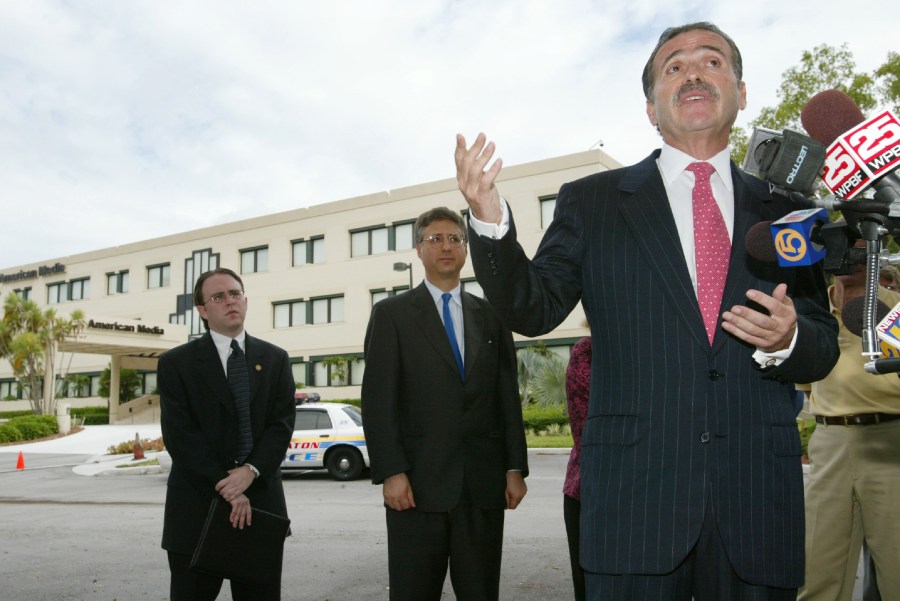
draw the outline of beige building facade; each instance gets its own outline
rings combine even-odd
[[[91,384],[63,393],[73,405],[107,404],[98,395],[100,373],[117,357],[116,364],[137,366],[143,382],[139,394],[155,393],[155,359],[166,349],[204,332],[190,294],[197,276],[212,267],[228,267],[242,275],[248,299],[247,331],[286,349],[292,359],[295,379],[325,399],[358,398],[364,365],[362,345],[372,303],[421,282],[424,273],[413,242],[413,222],[421,212],[440,205],[464,212],[466,205],[452,178],[259,217],[21,266],[0,267],[0,296],[16,293],[65,315],[78,308],[84,312],[89,326],[77,342],[63,347],[74,352],[68,372]],[[515,215],[519,239],[528,254],[533,254],[551,218],[557,192],[562,183],[621,165],[600,150],[593,150],[504,168],[498,185]],[[587,333],[580,305],[558,328],[540,339],[565,357],[572,344]],[[21,397],[9,365],[0,360],[0,400]],[[462,273],[464,290],[482,295],[469,262]],[[116,339],[108,354],[91,341]],[[519,347],[534,343],[530,339],[515,336]],[[13,409],[14,402],[1,402],[0,410]],[[150,223],[135,232],[153,232]]]

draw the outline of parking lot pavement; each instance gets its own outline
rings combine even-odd
[[[4,523],[0,546],[0,597],[22,601],[82,601],[167,600],[168,574],[165,552],[159,547],[165,491],[165,473],[81,476],[75,468],[95,460],[110,445],[134,438],[134,427],[91,426],[124,429],[96,432],[75,442],[45,448],[54,441],[0,448],[0,522]],[[283,479],[293,534],[286,542],[282,598],[288,601],[388,600],[386,538],[381,489],[365,479],[348,482],[336,482],[324,471],[288,473]],[[562,511],[562,485],[567,457],[566,451],[532,452],[530,456],[529,492],[519,509],[507,513],[500,598],[506,601],[541,601],[572,598]],[[26,470],[13,469],[22,446]],[[232,599],[226,585],[218,599],[228,601]],[[444,599],[455,599],[448,580]],[[110,461],[128,460],[121,456]]]

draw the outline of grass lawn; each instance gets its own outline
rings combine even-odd
[[[572,438],[570,434],[556,435],[544,435],[536,436],[530,433],[525,436],[528,448],[571,448],[573,444]]]

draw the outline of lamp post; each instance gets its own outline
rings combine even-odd
[[[413,288],[413,276],[412,263],[398,262],[393,263],[393,270],[399,272],[409,270],[409,290],[411,291]]]

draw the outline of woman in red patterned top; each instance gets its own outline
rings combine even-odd
[[[585,337],[575,344],[572,349],[566,375],[566,391],[568,416],[574,443],[570,456],[563,490],[564,496],[564,517],[567,535],[575,596],[576,601],[585,601],[585,587],[584,574],[579,562],[580,491],[580,463],[581,441],[583,426],[588,407],[590,385],[591,349],[591,337]]]

